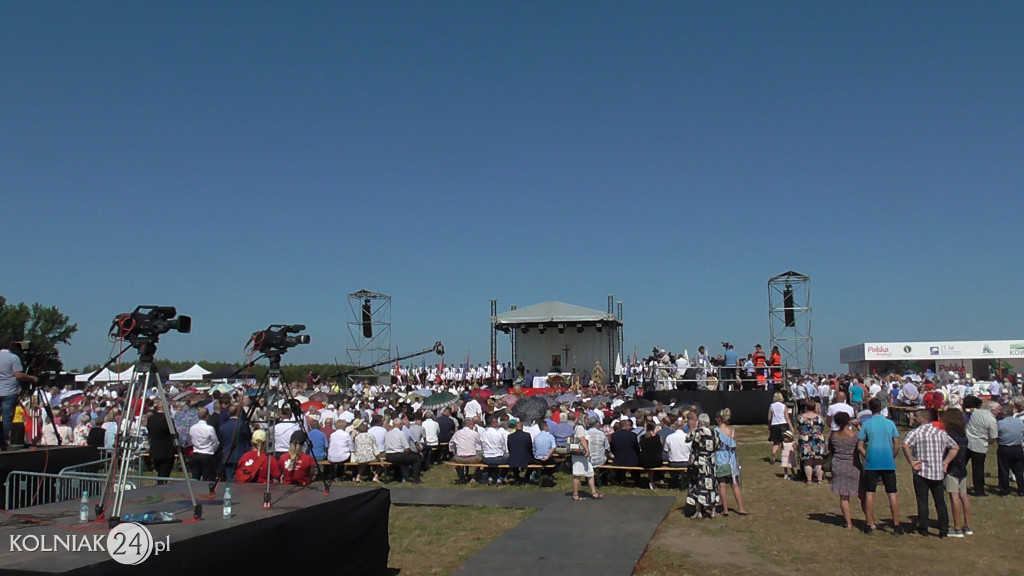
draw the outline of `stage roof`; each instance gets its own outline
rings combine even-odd
[[[514,326],[526,324],[577,323],[585,323],[590,324],[598,322],[620,325],[622,324],[615,316],[608,313],[555,301],[548,301],[497,315],[497,325],[507,325]]]

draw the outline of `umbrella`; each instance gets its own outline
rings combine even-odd
[[[519,400],[510,410],[512,415],[525,421],[532,421],[540,419],[544,417],[548,410],[548,404],[545,400],[545,396],[531,396]]]
[[[433,391],[429,389],[425,388],[417,390],[414,393],[419,395],[424,398],[426,398],[432,395]]]
[[[248,390],[245,394],[247,396],[255,396],[259,394],[259,389],[256,388]]]
[[[81,402],[84,400],[85,396],[84,394],[82,394],[71,397],[68,401],[69,404],[76,404]]]
[[[406,402],[422,402],[424,399],[422,395],[418,393],[414,392],[409,394],[405,396],[403,400]]]
[[[197,393],[198,391],[195,387],[190,387],[184,389],[172,398],[173,400],[178,401],[184,400],[193,394]]]
[[[321,392],[316,392],[309,397],[309,400],[324,403],[328,403],[331,401],[327,393]]]
[[[301,404],[310,401],[310,398],[306,396],[302,395],[296,395],[298,396],[294,396],[294,400],[298,401]]]
[[[339,405],[342,401],[347,399],[348,397],[344,395],[340,394],[333,394],[328,397],[329,402]]]
[[[223,394],[224,393],[229,393],[233,391],[233,387],[231,385],[224,383],[220,383],[211,388],[210,392],[211,394],[214,392],[219,391]]]
[[[564,404],[574,402],[580,398],[577,395],[569,393],[566,394],[563,394],[555,398],[556,403],[560,404]]]
[[[204,404],[209,400],[210,396],[205,392],[199,392],[190,395],[187,400],[188,406],[196,406]]]
[[[535,395],[534,398],[540,398],[548,407],[557,405],[555,399],[550,396],[546,395]]]
[[[642,409],[646,409],[654,407],[654,403],[649,400],[642,398],[634,398],[624,403],[619,407],[625,410],[635,411]]]
[[[485,389],[476,389],[471,392],[469,396],[474,396],[481,399],[485,399],[490,398],[494,394],[491,390]]]
[[[305,402],[301,404],[302,411],[308,411],[312,409],[319,410],[324,409],[324,405],[322,402],[310,400]]]
[[[514,394],[506,394],[500,399],[505,402],[508,407],[511,408],[519,401],[520,397]]]
[[[598,395],[590,399],[591,406],[595,407],[611,401],[611,397],[604,395]]]
[[[439,410],[457,405],[459,402],[459,398],[448,392],[440,392],[432,395],[424,401],[421,407],[422,409]]]
[[[378,398],[385,400],[390,400],[394,401],[400,399],[399,394],[390,391],[379,394]]]
[[[174,413],[172,419],[179,434],[179,438],[182,446],[191,446],[191,439],[189,433],[190,428],[199,421],[198,412],[194,407],[186,410],[180,410]]]
[[[51,402],[51,406],[58,406],[62,402],[71,398],[75,396],[83,394],[84,392],[80,390],[71,390],[73,391],[64,392],[55,396]]]

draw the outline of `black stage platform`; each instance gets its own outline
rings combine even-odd
[[[209,499],[206,483],[192,483],[204,508],[204,521],[191,521],[192,514],[186,486],[178,482],[169,485],[135,490],[125,496],[124,513],[173,512],[186,522],[149,525],[154,541],[164,542],[169,537],[169,549],[149,558],[137,566],[116,563],[106,551],[67,551],[58,543],[59,552],[26,551],[38,542],[50,547],[55,536],[105,540],[109,530],[106,522],[78,523],[79,502],[65,502],[17,510],[0,515],[0,575],[15,574],[108,575],[137,574],[146,569],[155,574],[184,574],[186,570],[214,574],[326,573],[330,569],[346,574],[385,575],[389,552],[388,529],[390,491],[379,488],[345,496],[338,494],[325,495],[321,487],[272,486],[273,504],[269,510],[262,507],[264,486],[232,484],[233,517],[222,518],[223,483],[215,500]],[[17,537],[21,551],[11,548]]]
[[[100,456],[98,449],[94,447],[71,446],[43,447],[32,449],[9,450],[0,452],[0,485],[4,484],[9,473],[13,471],[21,471],[58,473],[65,467],[84,463],[99,460]],[[4,505],[0,500],[0,506]]]
[[[768,409],[773,400],[774,391],[697,391],[675,390],[667,391],[645,392],[644,398],[657,401],[662,404],[676,403],[676,405],[690,403],[696,403],[702,410],[710,415],[714,424],[714,418],[718,411],[724,408],[729,408],[731,412],[732,423],[741,425],[752,424],[768,424]]]

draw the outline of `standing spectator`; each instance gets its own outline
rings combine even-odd
[[[857,433],[850,428],[850,415],[844,412],[838,412],[835,421],[839,427],[838,431],[832,433],[829,439],[830,449],[833,455],[832,464],[832,474],[831,491],[840,496],[840,507],[848,530],[853,528],[851,514],[850,499],[852,495],[859,494],[861,471],[855,457],[858,442]]]
[[[0,417],[0,450],[7,450],[15,412],[20,392],[20,382],[38,383],[38,377],[24,373],[20,358],[9,350],[11,343],[11,337],[5,334],[0,334],[0,409],[3,413]]]
[[[572,436],[574,442],[579,443],[583,449],[583,454],[571,454],[571,461],[573,477],[572,492],[572,499],[575,501],[580,501],[579,490],[583,478],[585,477],[591,491],[592,498],[597,499],[603,498],[603,494],[597,492],[589,447],[589,438],[583,426],[581,425],[574,425]],[[660,446],[658,451],[660,460]]]
[[[851,405],[846,402],[846,393],[840,390],[836,392],[836,401],[829,406],[826,415],[826,420],[833,432],[838,431],[838,426],[834,421],[835,415],[839,412],[844,412],[848,414],[852,420],[857,414]]]
[[[705,412],[697,417],[698,426],[691,433],[691,456],[694,480],[687,493],[686,504],[694,506],[695,511],[691,518],[700,518],[707,514],[714,519],[720,500],[716,475],[716,453],[719,448],[719,435],[710,429],[710,418]]]
[[[772,446],[769,458],[769,463],[774,463],[774,459],[780,448],[783,442],[783,435],[786,429],[792,430],[793,426],[790,418],[788,409],[783,400],[783,395],[777,391],[773,396],[773,402],[769,407],[769,440],[772,444]]]
[[[961,410],[954,408],[949,408],[942,413],[941,421],[947,434],[957,443],[958,451],[955,457],[947,468],[944,482],[946,491],[949,495],[953,527],[949,534],[952,537],[962,537],[969,534],[973,534],[969,526],[971,518],[971,510],[967,490],[967,473],[968,441],[966,435],[966,418]]]
[[[222,461],[224,473],[221,479],[234,477],[235,471],[239,458],[248,451],[250,447],[251,433],[249,425],[241,422],[238,415],[241,408],[240,404],[234,403],[229,405],[223,413],[227,414],[227,419],[221,423],[218,433],[222,454]]]
[[[88,414],[82,414],[79,418],[79,424],[74,428],[73,437],[73,444],[80,446],[87,446],[88,436],[91,429],[91,416]]]
[[[866,517],[865,534],[872,534],[876,527],[874,520],[874,495],[880,480],[883,484],[888,498],[895,535],[903,535],[903,530],[900,524],[895,467],[895,456],[900,450],[900,440],[898,431],[892,421],[878,416],[882,406],[877,399],[870,399],[868,405],[873,415],[862,426],[858,436],[858,451],[864,459],[864,470],[863,477],[866,496],[864,504]]]
[[[921,409],[916,412],[917,427],[908,434],[903,444],[903,451],[914,472],[913,478],[917,507],[918,532],[924,536],[928,536],[929,520],[929,509],[928,498],[930,493],[935,504],[939,527],[939,538],[947,537],[949,529],[949,521],[943,488],[943,481],[949,464],[955,457],[959,449],[955,441],[945,432],[932,425],[933,416],[931,409]]]
[[[200,408],[198,412],[199,420],[191,427],[189,431],[193,447],[193,453],[191,459],[192,476],[194,480],[201,480],[205,482],[214,481],[217,467],[216,453],[220,444],[214,428],[207,421],[210,416],[209,411],[205,408]]]
[[[732,485],[732,491],[737,504],[737,511],[739,515],[746,517],[747,513],[744,508],[740,486],[740,465],[736,454],[737,444],[735,437],[735,430],[730,426],[731,416],[731,410],[726,408],[718,412],[717,419],[717,426],[716,430],[720,446],[716,453],[716,474],[718,481],[718,489],[724,516],[728,516],[729,511],[725,494],[725,485]]]
[[[772,368],[772,382],[774,387],[779,387],[782,382],[782,371],[781,367],[782,363],[782,358],[778,346],[773,346],[769,359],[769,363]]]
[[[147,419],[147,431],[150,442],[150,457],[153,463],[157,476],[163,478],[169,477],[174,465],[174,459],[176,455],[172,436],[166,415],[163,410],[162,403],[156,403],[156,412]],[[157,481],[157,485],[166,484],[167,480]]]
[[[969,416],[966,433],[968,440],[968,459],[971,463],[972,485],[975,497],[983,497],[987,496],[985,484],[985,460],[990,445],[996,443],[999,436],[998,424],[991,408],[998,407],[998,403],[990,402],[983,407],[980,399],[974,396],[970,396],[964,399],[963,405]]]
[[[1015,478],[1018,488],[1017,494],[1024,497],[1024,446],[1024,421],[1004,414],[999,406],[992,408],[997,417],[998,437],[997,456],[999,491],[1000,496],[1007,496],[1010,492],[1010,473]]]
[[[823,482],[824,477],[823,464],[827,449],[824,433],[825,424],[822,418],[816,411],[816,403],[812,400],[807,400],[804,412],[797,416],[796,423],[799,435],[797,444],[800,456],[801,464],[805,473],[806,483],[810,484],[813,480],[819,483]]]

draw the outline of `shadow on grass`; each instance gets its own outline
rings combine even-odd
[[[835,513],[812,513],[808,515],[808,519],[819,522],[824,524],[842,527],[846,526],[845,520],[841,514]],[[857,521],[853,521],[856,527]]]

